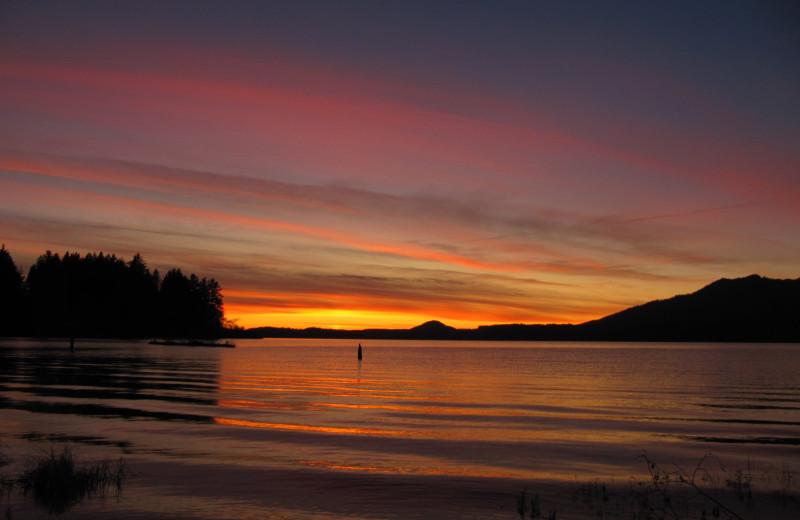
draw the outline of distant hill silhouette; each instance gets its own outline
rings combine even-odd
[[[694,293],[646,303],[580,326],[581,330],[589,336],[599,339],[657,341],[734,341],[751,342],[760,341],[777,342],[800,341],[800,280],[779,280],[753,275],[744,278],[719,280]]]
[[[424,336],[431,339],[452,337],[457,331],[454,327],[448,326],[438,321],[429,321],[421,325],[414,327],[409,330],[410,334],[417,336]]]
[[[779,280],[753,275],[737,279],[721,279],[693,293],[651,302],[624,310],[601,319],[577,325],[536,325],[514,324],[481,326],[476,329],[457,329],[436,321],[430,321],[410,329],[372,329],[348,331],[314,328],[310,329],[256,328],[243,331],[242,335],[253,337],[292,337],[378,339],[457,340],[598,341],[671,341],[746,342],[800,342],[800,279]]]
[[[473,339],[465,336],[471,331],[457,329],[437,321],[430,321],[410,329],[377,329],[349,330],[327,329],[315,327],[301,329],[266,327],[252,328],[236,333],[236,337],[249,337],[258,338],[262,337],[285,338],[316,338],[339,339],[380,339],[401,340],[405,339],[426,340],[451,339]]]

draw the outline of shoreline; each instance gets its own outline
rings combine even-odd
[[[658,486],[650,475],[628,480],[576,479],[571,481],[478,476],[372,473],[368,471],[320,470],[310,467],[247,466],[215,463],[194,463],[178,460],[156,460],[135,452],[123,455],[132,475],[125,482],[116,500],[86,498],[76,504],[60,518],[102,518],[111,515],[120,520],[132,520],[145,517],[157,520],[188,516],[203,518],[234,519],[246,512],[252,516],[280,512],[290,518],[312,518],[319,515],[339,519],[423,519],[436,517],[445,520],[471,517],[493,520],[524,518],[551,518],[554,512],[559,520],[594,518],[630,519],[661,512],[674,505],[686,509],[677,519],[699,518],[702,510],[711,518],[713,509],[724,511],[722,518],[746,518],[750,520],[794,520],[800,498],[795,480],[794,487],[781,489],[776,475],[739,474],[738,479],[724,481],[723,475],[711,485],[704,481],[701,488],[707,495],[699,495],[696,489],[676,481]],[[5,497],[13,519],[23,519],[34,510],[25,496]],[[235,483],[235,494],[230,494],[231,486],[218,487],[219,479]],[[343,502],[338,496],[344,488],[348,490],[348,500]],[[94,455],[81,448],[83,458],[92,459]],[[8,474],[9,465],[0,467],[0,474]],[[763,486],[771,479],[775,490]]]

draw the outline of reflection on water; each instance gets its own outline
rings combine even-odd
[[[427,517],[432,506],[446,518],[479,512],[480,518],[510,518],[503,502],[523,483],[537,479],[624,478],[645,471],[637,457],[645,451],[654,459],[689,466],[711,451],[735,466],[753,460],[775,469],[800,458],[800,349],[797,345],[463,344],[383,342],[365,346],[367,355],[359,363],[354,346],[342,341],[242,341],[236,349],[153,346],[140,342],[91,342],[78,344],[75,353],[59,342],[0,341],[0,441],[12,451],[55,443],[79,443],[99,456],[124,454],[148,475],[132,482],[117,504],[82,505],[81,515],[126,514],[132,518],[165,515],[224,518],[284,512],[286,517],[387,518]]]
[[[10,344],[0,349],[1,407],[45,414],[61,414],[130,419],[140,418],[170,421],[212,422],[214,418],[204,415],[176,411],[173,405],[215,406],[219,377],[219,358],[206,356],[199,359],[171,356],[149,350],[139,344],[132,348],[125,344],[93,342],[74,352],[57,343],[41,345],[34,343]],[[136,406],[143,401],[160,405]]]

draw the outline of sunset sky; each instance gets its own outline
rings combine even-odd
[[[770,1],[559,2],[553,1],[162,1],[0,1],[0,237],[24,274],[43,251],[111,252],[128,259],[139,251],[153,270],[174,267],[217,279],[223,288],[226,315],[242,326],[411,327],[433,318],[461,328],[496,323],[575,323],[597,318],[646,301],[691,292],[719,278],[758,274],[780,278],[800,277],[800,10],[797,3]]]

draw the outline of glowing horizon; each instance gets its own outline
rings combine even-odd
[[[461,7],[310,3],[308,7],[257,1],[224,8],[218,4],[171,2],[152,17],[146,8],[100,2],[80,7],[46,3],[5,7],[0,31],[0,237],[24,273],[43,251],[110,252],[128,258],[140,252],[153,270],[174,267],[219,281],[225,300],[226,317],[245,327],[409,328],[433,319],[461,328],[500,323],[583,323],[647,301],[691,292],[719,278],[757,274],[777,278],[798,278],[800,207],[799,78],[791,72],[800,55],[791,24],[769,7],[719,11],[708,5],[673,5],[650,9],[588,4],[578,11],[557,6],[463,3]]]

